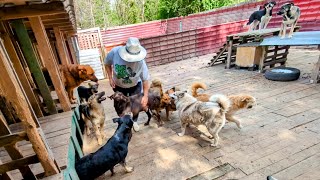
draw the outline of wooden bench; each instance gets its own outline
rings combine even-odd
[[[82,143],[82,136],[77,120],[79,116],[78,110],[75,110],[39,118],[39,122],[41,127],[39,129],[39,133],[43,133],[49,146],[58,165],[62,171],[60,174],[55,175],[55,177],[46,177],[46,179],[58,179],[63,177],[63,179],[78,179],[76,172],[74,168],[76,159],[80,159],[83,155],[81,147]],[[34,155],[34,150],[33,152],[32,146],[29,141],[22,141],[17,143],[17,145],[22,152],[23,156],[30,156]],[[38,178],[42,176],[44,171],[40,163],[29,165],[33,173],[38,175]],[[7,162],[11,160],[7,153],[4,149],[0,149],[0,159],[3,163]],[[22,125],[18,123],[16,124],[10,125],[10,128],[13,133],[22,131]],[[15,171],[11,171],[11,175],[16,179],[22,179],[20,172],[17,170],[13,170]]]

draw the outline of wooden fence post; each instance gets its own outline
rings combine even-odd
[[[64,43],[64,41],[60,31],[59,27],[55,27],[53,28],[56,39],[57,48],[59,56],[61,60],[61,62],[63,65],[70,64],[67,54],[66,50],[63,43]]]
[[[11,25],[15,28],[16,34],[20,43],[20,46],[22,50],[26,60],[31,72],[33,73],[36,83],[40,91],[46,105],[50,114],[56,114],[57,110],[54,102],[52,98],[50,90],[47,84],[38,61],[35,54],[31,41],[28,34],[27,30],[24,25],[22,19],[17,19],[19,20],[13,20]]]
[[[40,54],[42,55],[45,66],[47,68],[59,99],[63,111],[70,111],[71,109],[71,105],[69,99],[65,90],[65,87],[61,80],[59,70],[57,66],[56,61],[51,48],[50,43],[48,38],[44,27],[40,17],[36,17],[29,17],[30,23],[35,36],[38,43]]]

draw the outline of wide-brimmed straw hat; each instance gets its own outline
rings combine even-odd
[[[146,58],[147,53],[145,48],[141,46],[139,41],[138,38],[134,38],[132,37],[128,39],[126,45],[120,48],[119,50],[119,54],[122,59],[128,62],[137,62],[142,60]]]

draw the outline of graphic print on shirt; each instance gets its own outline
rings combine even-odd
[[[121,81],[125,84],[131,84],[132,82],[132,80],[130,80],[130,77],[134,77],[136,75],[135,71],[134,73],[131,67],[126,67],[126,65],[120,65],[116,64],[115,66],[115,70],[117,75],[117,79],[124,79]]]

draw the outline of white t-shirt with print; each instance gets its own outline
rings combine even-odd
[[[105,65],[112,65],[113,67],[113,78],[115,82],[116,85],[123,88],[129,88],[137,85],[138,82],[143,81],[149,80],[150,76],[148,70],[145,60],[142,60],[138,62],[128,62],[123,60],[120,56],[118,52],[119,50],[122,46],[117,46],[112,49],[108,54],[104,61]]]

